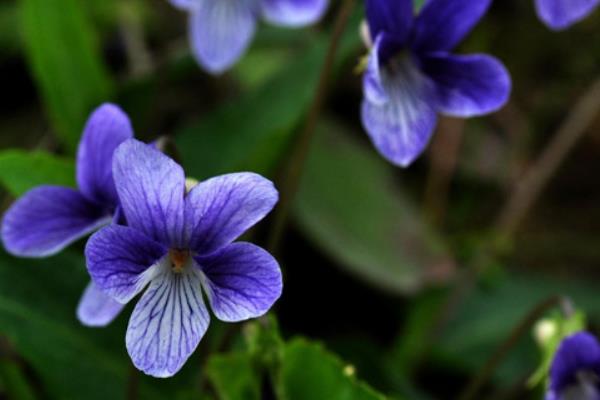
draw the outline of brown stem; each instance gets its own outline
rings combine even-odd
[[[459,397],[460,400],[470,400],[475,399],[477,394],[503,360],[518,343],[521,338],[530,331],[532,327],[548,310],[561,305],[565,302],[569,303],[569,301],[559,296],[554,296],[543,301],[537,305],[525,316],[488,360],[480,372],[469,384]]]
[[[317,122],[321,113],[326,96],[330,77],[334,66],[335,56],[356,0],[345,0],[338,12],[324,63],[321,71],[317,88],[307,117],[305,126],[296,143],[281,184],[281,195],[279,205],[275,213],[267,247],[272,253],[278,248],[294,198],[298,189],[303,170],[316,129]]]

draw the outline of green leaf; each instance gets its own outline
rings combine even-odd
[[[327,37],[316,34],[303,50],[295,52],[286,65],[273,68],[278,71],[269,81],[243,68],[238,71],[241,75],[253,75],[249,79],[251,86],[255,81],[265,82],[256,89],[222,106],[199,122],[188,126],[178,133],[176,140],[184,164],[189,174],[200,179],[232,171],[249,170],[263,174],[270,170],[278,160],[312,100],[327,47]],[[338,66],[351,55],[360,43],[356,30],[360,19],[355,17],[347,29],[347,33],[339,50],[337,61]],[[271,54],[278,50],[270,49]]]
[[[30,387],[24,372],[17,363],[9,359],[0,359],[0,393],[4,392],[9,399],[28,400],[32,400],[36,398],[31,388]],[[4,388],[1,387],[3,382]]]
[[[221,400],[236,400],[240,399],[249,400],[260,400],[260,376],[250,354],[246,352],[232,352],[225,354],[217,354],[212,356],[207,363],[206,372]]]
[[[71,160],[60,158],[48,153],[41,151],[30,152],[18,150],[7,150],[0,153],[0,182],[13,196],[17,197],[34,187],[45,184],[67,186],[71,187],[75,186],[75,169],[74,162]]]
[[[328,352],[320,345],[301,339],[294,339],[285,346],[282,362],[280,381],[281,391],[284,400],[380,400],[386,398],[379,394],[365,384],[358,381],[354,375],[354,367],[346,365],[334,355]]]
[[[301,228],[311,240],[339,262],[340,266],[381,288],[397,293],[411,292],[417,289],[427,280],[445,278],[452,269],[446,249],[440,237],[433,232],[420,216],[419,210],[404,193],[392,174],[393,170],[367,143],[359,144],[352,140],[345,127],[330,122],[321,126],[305,169],[305,173],[296,201],[295,216]]]
[[[76,0],[20,0],[21,20],[29,63],[44,100],[46,108],[56,132],[69,150],[74,151],[78,142],[85,121],[92,108],[111,97],[112,83],[99,55],[92,25],[82,8],[82,3]]]

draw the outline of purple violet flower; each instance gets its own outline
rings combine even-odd
[[[189,26],[191,45],[193,54],[199,63],[204,69],[213,74],[219,74],[230,68],[246,51],[256,30],[257,20],[262,19],[274,25],[290,27],[299,27],[313,23],[320,19],[326,9],[329,0],[177,0],[169,0],[174,6],[189,12]]]
[[[540,19],[550,28],[554,30],[563,30],[569,27],[573,24],[580,21],[589,15],[600,4],[600,0],[535,0],[536,11]]]
[[[545,399],[550,400],[600,400],[600,345],[594,336],[586,332],[579,332],[563,339],[553,359],[550,371],[550,383]]]
[[[113,162],[113,175],[128,226],[111,225],[100,230],[89,239],[85,252],[90,275],[98,288],[122,303],[127,303],[148,286],[135,308],[129,322],[126,337],[127,350],[137,368],[154,377],[170,377],[179,370],[197,346],[209,325],[209,315],[203,300],[203,289],[216,317],[223,321],[233,322],[261,316],[269,310],[282,293],[282,278],[278,263],[269,253],[253,244],[233,241],[268,214],[278,200],[278,193],[270,181],[254,173],[238,173],[219,176],[197,184],[186,194],[184,170],[165,155],[131,138],[116,150]]]
[[[362,122],[374,145],[383,156],[394,164],[405,167],[411,164],[424,150],[430,139],[436,124],[438,114],[462,117],[480,116],[497,110],[507,102],[511,87],[510,75],[500,61],[488,55],[479,54],[463,56],[454,55],[450,53],[482,17],[489,7],[491,0],[428,0],[416,17],[412,0],[366,0],[366,10],[369,33],[374,42],[363,80],[364,98],[361,108]]]
[[[96,109],[87,121],[79,147],[77,157],[77,189],[50,185],[40,186],[29,191],[11,206],[3,218],[1,232],[2,240],[7,251],[15,256],[39,258],[54,255],[75,241],[110,223],[116,217],[119,201],[112,177],[112,158],[114,150],[125,140],[133,137],[133,130],[129,118],[119,107],[111,104],[104,104]],[[116,317],[123,307],[120,303],[116,302],[99,291],[91,282],[85,290],[77,309],[77,317],[86,326],[106,326]]]

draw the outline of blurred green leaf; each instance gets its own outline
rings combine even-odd
[[[328,123],[321,126],[305,169],[305,173],[296,201],[295,216],[300,226],[311,240],[339,262],[340,266],[381,288],[398,293],[416,291],[427,279],[443,280],[454,269],[442,240],[420,217],[419,211],[394,180],[391,167],[367,144],[354,143],[349,134],[341,134],[348,129],[338,124]]]
[[[183,129],[177,136],[176,141],[180,150],[182,159],[189,173],[195,177],[201,179],[223,173],[241,170],[250,170],[260,173],[266,173],[280,157],[312,99],[324,59],[327,45],[327,36],[316,35],[306,48],[294,54],[284,66],[272,66],[278,72],[270,79],[256,89],[231,102],[222,106],[198,123]],[[360,45],[359,37],[356,33],[359,17],[353,19],[338,52],[337,65],[340,66]],[[258,76],[250,61],[247,68],[239,71],[242,75],[251,75],[249,83],[265,80],[263,75]]]
[[[217,354],[212,356],[207,362],[206,372],[221,400],[236,400],[240,399],[249,400],[260,400],[260,376],[251,356],[249,353],[235,352],[225,354]]]
[[[7,150],[0,153],[0,182],[12,195],[16,197],[20,196],[32,188],[43,184],[69,186],[71,187],[75,186],[75,169],[74,162],[67,159],[63,159],[42,151],[38,151],[30,152],[18,150]]]
[[[0,6],[0,48],[4,54],[0,54],[0,56],[5,56],[14,52],[18,51],[21,43],[21,39],[19,35],[18,27],[17,8],[15,4],[11,2],[3,2]]]
[[[80,2],[76,0],[20,0],[21,10],[21,19],[29,62],[56,132],[70,151],[75,151],[84,123],[91,109],[111,97],[112,83],[99,55],[92,25],[83,10]]]
[[[320,345],[301,339],[294,339],[285,346],[283,355],[280,379],[281,391],[284,400],[367,400],[386,399],[383,395],[379,394],[365,384],[358,381],[355,377],[354,367],[346,365],[334,355],[328,352]]]
[[[8,399],[23,400],[32,400],[36,398],[34,393],[30,387],[23,371],[17,363],[11,360],[0,358],[0,383],[3,383],[4,389],[0,384],[0,393],[4,392],[7,396]]]

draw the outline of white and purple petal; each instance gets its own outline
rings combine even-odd
[[[263,18],[267,21],[275,25],[294,27],[304,26],[318,21],[323,15],[327,8],[328,0],[260,0],[260,5]]]
[[[363,76],[363,88],[364,94],[367,100],[375,104],[381,104],[387,102],[389,98],[383,85],[381,74],[382,66],[380,60],[380,49],[386,34],[382,32],[377,37],[370,53],[366,69]]]
[[[192,267],[184,269],[180,274],[172,272],[169,265],[162,265],[161,273],[153,279],[152,284],[139,301],[134,310],[129,323],[126,336],[126,346],[129,354],[135,366],[146,374],[156,377],[169,377],[178,372],[185,362],[193,352],[203,336],[209,324],[209,315],[203,301],[199,273]]]
[[[202,67],[212,74],[219,74],[230,68],[244,54],[250,43],[255,31],[258,7],[254,0],[237,0],[233,1],[211,0],[203,0],[190,12],[190,37],[193,54]]]
[[[89,234],[103,225],[110,223],[111,219],[110,215],[96,204],[89,201],[78,191],[70,188],[54,186],[40,186],[28,192],[13,204],[5,214],[2,224],[2,240],[7,251],[15,256],[34,257],[43,257],[55,254],[73,242]]]
[[[101,291],[91,282],[86,288],[79,303],[77,310],[77,317],[82,324],[89,327],[104,327],[111,323],[123,309],[124,305],[116,301]]]
[[[540,19],[549,27],[554,30],[563,30],[578,22],[586,17],[600,5],[600,0],[535,0],[536,10]]]
[[[193,188],[186,197],[185,207],[186,235],[189,248],[200,254],[208,254],[230,243],[263,218],[270,212],[278,200],[278,193],[272,182],[255,173],[233,173],[212,178],[202,182]]]
[[[133,137],[133,130],[129,118],[118,106],[111,104],[104,104],[96,109],[91,115],[87,121],[79,147],[77,157],[77,180],[80,191],[91,201],[113,208],[118,204],[118,198],[112,177],[112,160],[115,149],[126,140]]]
[[[183,247],[185,178],[183,169],[171,159],[162,153],[147,145],[134,139],[130,139],[119,146],[115,153],[113,161],[113,173],[122,208],[129,226],[143,233],[154,240],[170,247]]]
[[[278,263],[266,250],[249,243],[240,242],[231,244],[208,256],[195,258],[204,276],[204,287],[206,291],[213,311],[216,317],[222,321],[233,322],[241,321],[261,316],[267,312],[282,293],[282,276]]]
[[[366,14],[371,38],[376,38],[382,32],[394,37],[398,42],[405,43],[407,39],[412,26],[414,15],[413,0],[396,0],[392,1],[386,0],[366,0]]]
[[[417,53],[441,51],[448,51],[454,48],[473,28],[487,11],[492,0],[429,0],[418,15],[413,26],[411,41],[411,46]]]
[[[509,73],[501,62],[492,56],[479,54],[462,56],[443,54],[433,54],[426,56],[420,57],[420,69],[435,83],[437,110],[444,114],[459,117],[470,117],[483,115],[497,110],[505,104],[509,97],[511,89],[511,81]]]
[[[87,267],[93,282],[96,287],[119,302],[126,303],[142,290],[159,270],[159,265],[168,253],[168,249],[135,229],[118,225],[111,225],[100,230],[91,237],[86,245],[85,252]]]
[[[435,107],[435,85],[417,69],[412,59],[406,58],[395,63],[392,68],[385,68],[381,70],[381,79],[382,85],[389,98],[387,102],[381,103],[372,102],[368,98],[364,99],[361,108],[361,117],[363,125],[376,148],[384,157],[394,164],[405,167],[411,164],[424,150],[430,139],[437,121],[437,115]]]

